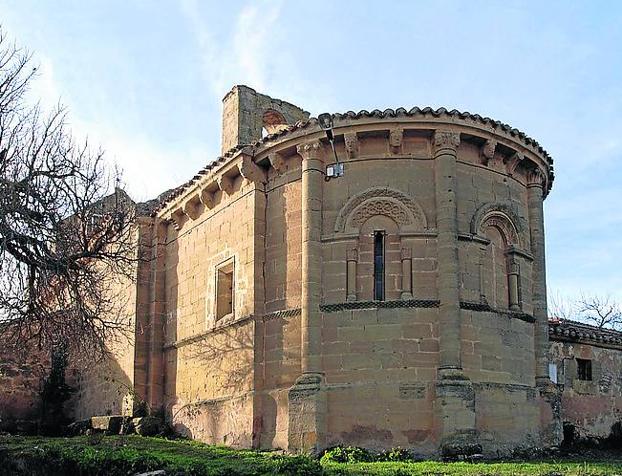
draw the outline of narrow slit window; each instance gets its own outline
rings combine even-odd
[[[217,275],[216,318],[220,319],[228,315],[233,313],[234,293],[234,270],[233,261],[227,264],[222,266],[217,269]]]
[[[384,263],[385,231],[375,231],[374,234],[374,300],[379,301],[384,301],[384,296],[385,284],[384,280],[385,276]]]
[[[592,380],[592,361],[587,359],[577,359],[577,377],[579,380],[590,381]]]

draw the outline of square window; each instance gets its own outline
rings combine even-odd
[[[592,381],[592,361],[587,359],[581,359],[577,358],[577,379],[585,381]]]
[[[233,314],[234,308],[235,287],[234,284],[234,264],[232,260],[219,266],[216,271],[216,320],[219,320],[228,315]]]

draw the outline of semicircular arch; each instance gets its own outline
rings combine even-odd
[[[387,215],[401,227],[411,227],[415,229],[427,229],[427,219],[422,207],[413,199],[401,191],[386,187],[373,187],[350,198],[341,209],[335,222],[334,232],[343,232],[350,230],[356,230],[373,215]]]

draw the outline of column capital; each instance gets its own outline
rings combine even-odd
[[[536,167],[528,171],[526,175],[527,181],[527,187],[529,188],[536,187],[544,189],[546,179],[545,175],[540,168]]]
[[[433,144],[435,148],[436,152],[443,149],[451,149],[456,150],[460,143],[460,137],[459,133],[450,130],[444,129],[436,129],[433,135]]]
[[[322,146],[321,141],[317,140],[312,141],[300,144],[297,147],[297,153],[305,160],[319,160]]]

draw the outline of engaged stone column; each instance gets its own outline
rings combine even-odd
[[[509,266],[508,280],[509,298],[509,309],[513,311],[520,311],[521,309],[520,301],[519,282],[520,275],[518,263],[512,261]]]
[[[357,269],[358,253],[356,249],[351,249],[347,251],[347,268],[346,301],[351,302],[356,300]]]
[[[459,277],[456,183],[457,166],[456,159],[460,139],[458,134],[448,130],[436,130],[433,139],[435,150],[435,172],[438,242],[438,288],[440,303],[439,311],[440,361],[436,391],[437,398],[435,403],[440,424],[441,448],[443,455],[480,453],[482,448],[477,444],[477,437],[475,427],[475,393],[471,382],[463,373],[461,365],[461,337]]]
[[[402,270],[402,284],[401,299],[406,300],[413,298],[412,287],[412,256],[410,248],[402,248],[401,252]]]
[[[435,175],[436,189],[438,270],[438,289],[440,302],[439,315],[440,349],[440,362],[439,375],[461,369],[461,355],[459,299],[459,279],[457,217],[456,190],[456,162],[457,148],[460,142],[459,134],[448,130],[437,130],[434,135],[433,142],[435,149]]]
[[[534,259],[532,276],[533,284],[532,292],[533,312],[535,320],[536,384],[541,385],[551,384],[548,374],[548,364],[547,353],[549,344],[546,286],[545,247],[543,205],[545,176],[537,169],[528,175],[528,208],[531,251]]]
[[[321,297],[321,259],[322,193],[324,182],[324,165],[321,154],[321,142],[315,141],[299,145],[297,149],[302,158],[302,292],[301,315],[301,364],[302,374],[289,391],[289,417],[288,446],[290,451],[315,453],[322,449],[325,431],[326,397],[323,387],[323,376],[321,364],[321,314],[319,308]]]

